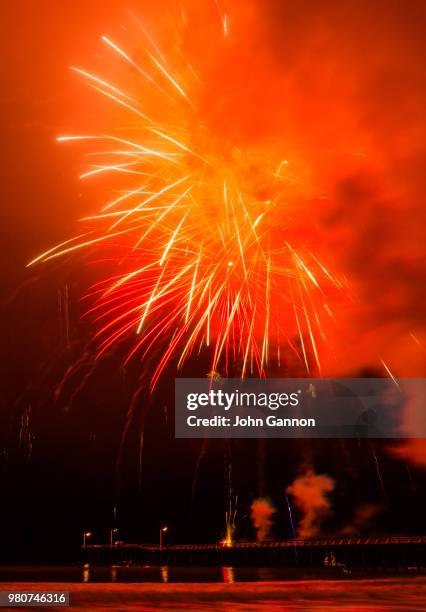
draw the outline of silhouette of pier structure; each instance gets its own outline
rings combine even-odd
[[[422,572],[426,567],[426,536],[402,536],[399,537],[338,538],[249,542],[236,542],[231,546],[227,546],[222,543],[201,545],[187,544],[160,546],[144,544],[119,543],[112,545],[88,545],[83,550],[85,561],[94,564],[112,564],[214,566],[254,566],[261,567],[274,566],[307,568],[332,567],[346,569],[382,570],[395,572],[402,571]]]

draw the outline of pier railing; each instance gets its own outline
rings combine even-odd
[[[223,543],[203,544],[177,544],[160,547],[152,544],[119,543],[112,545],[100,545],[93,544],[86,546],[83,552],[86,560],[92,563],[106,563],[127,564],[134,563],[170,565],[247,565],[315,567],[331,566],[338,567],[358,567],[374,569],[409,570],[421,571],[426,565],[426,536],[390,536],[388,537],[356,537],[344,538],[340,537],[311,539],[277,540],[268,540],[261,542],[238,541],[229,546]]]

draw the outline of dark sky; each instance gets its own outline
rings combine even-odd
[[[277,509],[274,534],[289,537],[289,526],[282,494],[305,464],[334,478],[333,514],[323,529],[332,534],[349,523],[362,503],[380,507],[380,519],[365,528],[367,532],[414,532],[423,530],[425,487],[423,470],[389,454],[386,443],[345,441],[212,442],[203,447],[200,441],[173,440],[173,372],[169,371],[160,389],[152,399],[143,391],[134,399],[141,367],[136,361],[124,372],[119,355],[111,355],[95,368],[89,343],[90,322],[80,319],[86,306],[80,301],[91,279],[93,270],[67,259],[47,268],[25,269],[27,262],[41,251],[75,233],[79,216],[97,209],[104,201],[106,187],[80,183],[81,149],[57,144],[58,134],[101,129],[113,119],[67,68],[83,64],[98,51],[99,36],[129,24],[129,7],[138,15],[148,11],[160,20],[162,9],[121,1],[65,2],[21,0],[3,2],[2,167],[1,279],[2,397],[0,440],[2,489],[1,522],[4,560],[55,557],[59,538],[64,559],[76,554],[82,530],[90,528],[98,541],[106,540],[106,529],[117,524],[126,539],[156,541],[159,524],[168,523],[172,541],[216,541],[223,530],[231,463],[233,492],[240,497],[239,537],[253,538],[248,507],[258,494],[270,497]],[[424,250],[425,130],[426,4],[419,0],[316,2],[266,2],[236,5],[249,24],[254,12],[253,40],[244,49],[247,64],[241,82],[260,74],[257,63],[264,54],[281,100],[270,101],[268,81],[251,83],[258,105],[268,105],[256,138],[270,137],[270,131],[287,127],[287,138],[293,150],[304,150],[314,179],[331,198],[318,222],[330,251],[337,251],[339,268],[353,281],[363,305],[353,309],[345,340],[334,338],[346,373],[357,374],[364,368],[378,368],[372,353],[386,354],[400,376],[424,375],[425,356],[408,337],[424,338]],[[207,355],[187,363],[184,373],[203,376],[208,370]],[[338,162],[313,165],[317,150],[339,150]],[[351,151],[368,151],[367,163],[344,153],[345,146]],[[69,291],[69,339],[65,329],[64,298]],[[194,472],[201,456],[198,479],[192,496]],[[253,114],[237,135],[244,139]],[[140,435],[143,428],[142,462],[139,466]],[[77,364],[62,386],[64,375]],[[128,422],[128,408],[135,408]]]

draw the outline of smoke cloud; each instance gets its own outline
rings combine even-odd
[[[272,516],[275,512],[275,508],[267,498],[258,498],[253,501],[251,507],[251,517],[256,533],[257,541],[261,542],[268,538],[272,524]]]
[[[425,375],[425,354],[426,338],[424,306],[426,299],[426,275],[424,238],[425,208],[426,117],[422,109],[426,93],[425,65],[426,43],[420,33],[425,24],[425,4],[420,0],[410,1],[410,11],[404,11],[402,3],[327,0],[316,6],[309,0],[298,2],[270,0],[261,4],[266,26],[271,36],[270,48],[282,70],[281,83],[286,99],[281,128],[275,131],[286,135],[285,140],[293,152],[292,164],[297,158],[311,184],[315,183],[322,196],[315,198],[308,224],[316,226],[323,239],[318,241],[315,252],[324,264],[342,277],[351,299],[344,301],[345,291],[326,297],[333,314],[329,325],[325,322],[326,348],[321,354],[322,371],[330,376],[357,375],[365,368],[374,368],[380,376],[421,377]],[[410,440],[390,450],[392,454],[419,468],[426,468],[426,441]],[[402,421],[410,420],[411,404],[407,401]]]
[[[302,538],[311,538],[319,535],[321,531],[321,524],[324,519],[332,514],[331,503],[327,495],[333,491],[335,484],[332,478],[325,474],[316,474],[311,467],[304,474],[296,478],[294,482],[287,488],[286,492],[293,497],[297,509],[302,513],[302,517],[298,525],[297,530],[298,536]]]
[[[327,287],[324,298],[315,304],[321,323],[317,349],[323,375],[334,376],[356,373],[368,366],[387,376],[386,365],[396,377],[424,376],[425,358],[424,304],[426,296],[424,245],[425,210],[423,203],[425,189],[426,121],[424,112],[426,47],[424,37],[425,12],[422,0],[411,0],[409,12],[403,2],[352,0],[323,0],[319,5],[311,0],[250,0],[236,3],[222,2],[203,3],[187,0],[184,4],[185,21],[192,26],[182,31],[183,52],[196,60],[196,71],[204,83],[196,100],[207,134],[213,134],[209,148],[220,142],[220,153],[233,160],[239,151],[262,160],[286,161],[284,176],[288,177],[281,205],[289,219],[285,239],[303,252],[308,250],[343,283],[339,290]],[[167,48],[169,19],[164,19],[165,5],[149,7],[156,38]],[[126,43],[137,60],[140,49],[138,28],[134,40]],[[257,197],[270,197],[271,184],[259,183]],[[293,334],[294,322],[283,319],[280,323]],[[221,31],[225,15],[227,25],[226,38]],[[271,242],[282,245],[282,233]],[[224,141],[229,142],[229,149],[221,150]],[[295,366],[287,364],[294,375]]]
[[[391,454],[407,461],[416,467],[426,469],[426,440],[422,439],[409,439],[400,445],[395,447],[391,447],[390,450]]]
[[[422,32],[425,22],[424,2],[413,0],[407,13],[403,3],[325,0],[319,5],[308,0],[295,3],[290,0],[254,0],[238,4],[238,12],[229,11],[229,37],[225,51],[211,59],[224,90],[220,92],[206,90],[209,125],[216,134],[225,131],[242,150],[259,149],[268,157],[286,158],[292,179],[286,188],[285,207],[292,212],[287,237],[297,245],[308,249],[343,282],[341,290],[328,290],[324,304],[317,304],[319,314],[325,309],[331,316],[320,321],[326,342],[318,347],[323,375],[334,376],[357,373],[364,367],[374,367],[380,374],[410,377],[425,375],[425,324],[423,304],[426,298],[424,243],[425,209],[423,203],[425,189],[426,123],[424,111],[426,46]],[[211,99],[219,99],[221,104],[211,105]]]
[[[426,469],[426,439],[407,439],[401,443],[390,446],[388,449],[391,455],[405,460],[414,467]],[[405,399],[404,412],[402,426],[402,430],[410,431],[414,432],[419,430],[421,426],[420,422],[424,417],[424,398],[421,394],[417,394]]]
[[[374,518],[381,510],[381,506],[374,504],[364,504],[356,508],[353,518],[350,524],[345,527],[341,530],[341,535],[356,536],[360,536],[370,527]]]

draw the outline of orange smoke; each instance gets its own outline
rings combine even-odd
[[[272,516],[275,512],[275,509],[269,500],[265,498],[258,498],[253,501],[251,507],[251,517],[256,533],[257,541],[261,542],[265,540],[269,535],[272,524]]]
[[[295,505],[302,514],[302,516],[297,529],[299,538],[311,538],[319,535],[321,531],[321,524],[324,519],[331,514],[331,503],[327,496],[334,488],[334,481],[328,476],[324,474],[316,474],[311,467],[304,474],[296,478],[294,482],[285,491],[293,497]]]
[[[340,531],[341,534],[351,536],[353,535],[358,536],[362,534],[371,524],[373,520],[381,510],[382,508],[376,504],[363,504],[356,508],[355,512],[350,524],[349,524]]]
[[[416,467],[426,468],[426,439],[410,439],[397,446],[390,447],[389,451],[395,456],[408,461]]]

